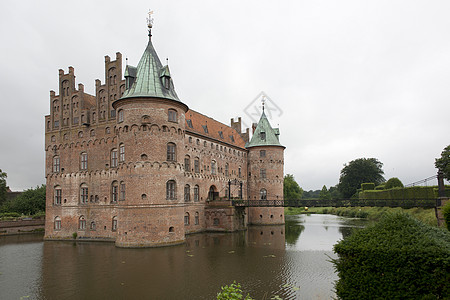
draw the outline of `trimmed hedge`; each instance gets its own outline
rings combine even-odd
[[[383,190],[366,190],[359,193],[359,199],[364,199],[375,200],[379,199],[390,200],[413,199],[438,199],[438,191],[436,186],[414,186],[416,187],[400,188],[395,188]],[[450,193],[450,189],[446,187],[446,193]]]
[[[442,212],[446,225],[447,229],[450,231],[450,201],[448,201],[442,208]]]
[[[380,222],[352,234],[334,246],[334,250],[338,255],[337,259],[332,260],[338,273],[339,278],[335,286],[337,296],[341,299],[401,299],[444,298],[450,296],[450,232],[426,225],[406,214],[397,214],[385,217]]]
[[[370,190],[374,190],[375,188],[375,184],[373,183],[362,183],[361,186],[362,191]]]

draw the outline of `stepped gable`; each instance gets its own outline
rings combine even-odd
[[[204,136],[209,137],[216,140],[227,143],[240,148],[245,148],[245,142],[239,133],[234,129],[222,123],[193,110],[188,110],[185,115],[186,117],[186,131],[192,132]]]

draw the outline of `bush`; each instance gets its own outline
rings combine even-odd
[[[362,183],[361,186],[362,191],[370,190],[374,190],[375,188],[375,184],[373,183]]]
[[[446,225],[447,228],[450,232],[450,201],[449,201],[443,206],[442,211],[442,212]]]
[[[388,215],[378,223],[358,231],[342,240],[334,246],[334,251],[338,254],[338,258],[333,260],[339,278],[335,286],[337,296],[341,299],[421,299],[425,297],[437,298],[441,299],[450,295],[450,233],[424,224],[410,216],[404,214]]]
[[[13,212],[20,213],[26,215],[33,215],[37,213],[45,210],[46,193],[46,189],[45,185],[39,186],[34,189],[29,189],[25,191],[15,198],[4,203],[1,208],[1,212]]]
[[[404,186],[403,184],[398,178],[394,177],[392,178],[390,178],[385,184],[385,189],[389,189],[397,187],[403,188]]]
[[[384,190],[385,189],[385,185],[383,184],[381,185],[379,185],[375,187],[375,190]]]

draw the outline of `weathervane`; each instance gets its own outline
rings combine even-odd
[[[149,9],[148,16],[146,19],[147,20],[147,24],[149,33],[149,37],[151,37],[151,30],[153,25],[154,19],[152,17],[153,11]]]

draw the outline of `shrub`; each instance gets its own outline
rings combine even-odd
[[[450,201],[449,201],[443,206],[442,211],[442,212],[446,225],[447,228],[450,232]]]
[[[384,190],[385,189],[385,185],[383,184],[377,186],[376,185],[375,190]]]
[[[441,299],[450,295],[450,233],[424,224],[410,216],[404,214],[388,215],[378,223],[358,231],[342,240],[334,246],[334,251],[338,254],[338,258],[333,260],[339,278],[335,286],[337,296],[341,299],[421,299],[425,297],[437,298]]]
[[[397,178],[395,177],[391,178],[385,183],[385,189],[390,189],[395,187],[399,187],[403,188],[404,186],[402,182]]]
[[[375,184],[373,183],[362,183],[361,186],[362,191],[370,190],[374,190],[375,188]]]

